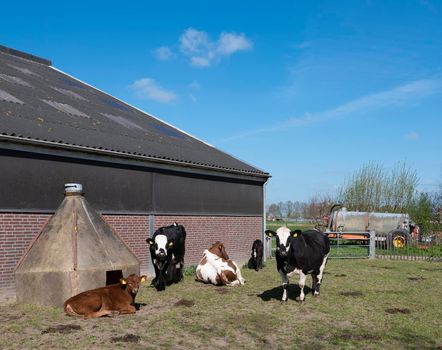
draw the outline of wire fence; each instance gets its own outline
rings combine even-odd
[[[369,258],[420,261],[431,261],[442,262],[442,244],[441,239],[424,237],[414,238],[406,236],[402,237],[397,237],[390,235],[377,235],[374,230],[369,232],[331,232],[327,233],[330,240],[330,253],[329,258],[334,259],[371,259]],[[268,255],[275,257],[276,246],[275,239],[267,239],[266,242],[268,246]]]

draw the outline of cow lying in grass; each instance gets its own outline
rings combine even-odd
[[[210,283],[216,285],[225,285],[232,286],[240,284],[243,285],[245,281],[238,266],[234,261],[229,259],[224,246],[221,242],[217,241],[212,247],[204,251],[203,256],[196,269],[196,280],[206,283]]]
[[[111,316],[119,314],[132,314],[137,311],[134,305],[135,297],[140,286],[140,282],[145,282],[146,276],[139,276],[132,274],[125,279],[121,277],[120,283],[107,286],[83,292],[76,295],[65,301],[64,306],[65,313],[70,316],[79,316],[83,315],[85,319],[95,318],[108,315]]]
[[[300,275],[299,286],[301,290],[299,298],[301,302],[305,300],[304,289],[307,274],[312,274],[313,284],[312,288],[314,296],[318,296],[322,279],[330,248],[329,240],[327,235],[321,232],[314,230],[310,230],[302,232],[299,230],[291,231],[286,227],[280,227],[277,231],[267,230],[265,232],[268,237],[276,237],[276,255],[277,269],[282,279],[283,291],[282,301],[287,301],[289,278],[296,273]]]

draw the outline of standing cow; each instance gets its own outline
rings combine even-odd
[[[251,257],[248,262],[248,268],[253,269],[257,271],[262,268],[263,252],[263,245],[262,240],[258,239],[253,242],[252,247]]]
[[[291,231],[286,227],[280,227],[277,231],[267,230],[265,232],[268,237],[276,237],[276,251],[277,269],[282,279],[283,291],[282,301],[287,301],[287,297],[289,278],[296,273],[300,275],[299,286],[301,290],[300,297],[301,302],[305,300],[304,289],[307,274],[311,274],[313,281],[312,289],[314,296],[318,296],[320,291],[320,284],[321,284],[326,263],[330,249],[330,243],[327,235],[321,232],[314,230],[310,230],[302,232],[299,230]]]
[[[152,238],[148,238],[146,241],[149,245],[152,262],[155,270],[155,277],[152,282],[158,292],[164,290],[167,285],[181,281],[183,277],[183,272],[185,249],[185,244],[186,232],[183,226],[176,223],[172,225],[159,228],[154,234]]]

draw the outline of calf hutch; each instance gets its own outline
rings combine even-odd
[[[139,263],[140,274],[152,275],[153,270],[146,241],[159,228],[176,222],[184,226],[187,232],[185,266],[197,264],[204,250],[218,240],[223,241],[232,258],[242,265],[249,258],[251,245],[255,239],[262,239],[264,223],[264,186],[270,175],[219,150],[204,142],[53,67],[50,61],[0,45],[0,294],[0,298],[15,297],[15,271],[36,238],[44,233],[63,199],[63,190],[66,183],[82,184],[90,207],[123,242]]]

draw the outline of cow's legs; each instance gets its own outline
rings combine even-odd
[[[312,290],[315,296],[317,295],[316,291],[319,290],[318,287],[319,286],[318,283],[318,276],[317,272],[313,272],[312,275]]]
[[[136,308],[132,305],[128,305],[127,308],[119,310],[120,314],[132,314],[136,313]]]
[[[306,278],[307,275],[300,271],[299,275],[300,273],[299,286],[301,291],[300,292],[300,300],[301,302],[304,301],[305,297],[304,290]]]
[[[87,313],[84,315],[84,319],[96,318],[108,315],[113,315],[115,312],[112,310],[105,310],[104,309],[94,312]]]
[[[233,263],[236,267],[236,275],[237,279],[239,282],[239,284],[244,285],[245,280],[242,276],[241,271],[237,264],[233,261],[232,261]]]
[[[288,278],[286,273],[285,273],[281,270],[279,270],[280,275],[282,280],[283,293],[281,301],[287,301],[288,294],[289,278]]]
[[[316,286],[314,289],[314,294],[315,296],[319,295],[320,291],[320,284],[321,284],[325,268],[328,256],[328,254],[324,256],[323,262],[320,267],[319,272],[319,273],[317,276],[318,282],[317,280]]]

